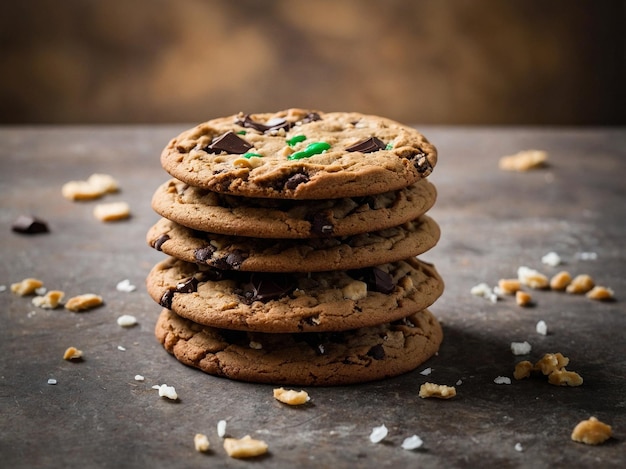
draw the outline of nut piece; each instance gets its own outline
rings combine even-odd
[[[116,221],[125,219],[129,218],[130,214],[130,206],[125,202],[114,202],[112,203],[100,204],[95,207],[93,212],[95,217],[101,221],[105,222]]]
[[[516,364],[515,369],[513,375],[516,380],[519,380],[530,377],[531,372],[534,368],[532,362],[525,360]]]
[[[203,434],[197,433],[194,437],[194,444],[196,451],[201,452],[205,452],[209,450],[210,444],[210,443],[207,436]]]
[[[549,279],[543,274],[538,271],[525,266],[520,266],[517,271],[519,280],[522,284],[534,289],[541,289],[549,287]]]
[[[586,296],[591,299],[603,301],[610,300],[614,299],[614,293],[612,289],[602,286],[596,286],[586,293]]]
[[[310,398],[307,392],[302,390],[298,392],[294,390],[286,390],[281,387],[273,390],[273,397],[279,401],[291,405],[301,405],[307,403],[310,399]]]
[[[571,275],[566,271],[561,271],[553,276],[550,280],[550,288],[553,290],[565,290],[570,283],[572,279]]]
[[[547,154],[545,151],[535,150],[526,150],[513,155],[505,156],[501,157],[499,161],[499,168],[503,170],[512,171],[519,171],[521,172],[545,166],[547,159]]]
[[[69,181],[62,186],[62,195],[69,200],[90,200],[99,198],[107,193],[116,192],[118,189],[118,184],[111,176],[104,174],[92,174],[87,181]]]
[[[499,291],[503,294],[513,295],[521,289],[521,284],[520,280],[516,279],[500,279],[498,282],[498,287]]]
[[[342,290],[343,298],[352,300],[357,301],[366,297],[367,295],[367,284],[364,282],[355,280],[346,285]]]
[[[253,439],[248,435],[247,435],[240,439],[230,438],[225,438],[223,446],[228,455],[233,458],[245,458],[258,456],[267,453],[268,449],[268,445],[264,441]]]
[[[71,311],[76,312],[88,310],[94,308],[103,304],[103,298],[95,294],[89,293],[76,296],[69,299],[65,304],[65,308]]]
[[[33,278],[26,278],[20,282],[11,284],[11,291],[21,296],[31,295],[39,288],[43,286],[43,282],[37,279]]]
[[[449,399],[456,396],[456,391],[455,387],[448,386],[444,385],[440,385],[428,382],[426,382],[420,386],[419,397],[424,398],[429,398],[431,397],[443,399]]]
[[[583,378],[577,373],[572,371],[568,371],[564,368],[551,372],[548,376],[548,382],[554,385],[575,387],[583,384]]]
[[[572,281],[566,288],[566,293],[577,294],[583,294],[588,292],[594,288],[595,284],[591,276],[586,274],[582,274],[576,276]]]
[[[529,306],[532,302],[532,296],[528,293],[520,290],[515,293],[516,303],[517,305],[522,306]]]
[[[562,369],[569,364],[569,359],[565,357],[560,353],[553,354],[547,353],[538,361],[534,364],[534,369],[541,371],[544,375],[548,375],[553,372]]]
[[[80,350],[72,346],[72,347],[67,348],[63,356],[64,359],[67,360],[78,359],[82,358],[82,356],[83,352]]]
[[[604,423],[592,416],[588,420],[584,420],[578,423],[571,434],[571,440],[591,445],[597,445],[602,443],[609,439],[612,435],[612,430],[611,426]]]
[[[41,296],[37,296],[32,299],[32,303],[36,306],[45,309],[54,309],[58,307],[61,303],[63,299],[64,295],[64,291],[54,290],[49,290],[45,295]]]

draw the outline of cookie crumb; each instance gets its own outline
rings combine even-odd
[[[546,322],[542,320],[541,320],[537,322],[536,327],[536,331],[538,334],[546,336],[548,332],[548,330]]]
[[[486,283],[480,283],[470,289],[470,293],[475,296],[483,297],[483,298],[487,299],[493,303],[497,303],[498,297],[491,289]]]
[[[210,444],[207,436],[203,434],[199,433],[197,433],[194,437],[194,442],[195,450],[199,452],[206,452],[210,449]]]
[[[515,296],[516,304],[523,307],[528,306],[532,304],[532,296],[527,292],[525,292],[520,290],[515,293]]]
[[[372,443],[378,443],[382,441],[387,436],[388,432],[388,431],[387,427],[383,424],[381,425],[373,428],[369,438]]]
[[[566,288],[566,292],[572,294],[584,294],[592,290],[595,285],[593,278],[587,274],[581,274],[576,276]]]
[[[517,363],[515,367],[513,375],[516,380],[519,380],[530,377],[531,372],[534,368],[533,364],[529,361],[525,360]]]
[[[11,284],[11,291],[21,296],[25,296],[34,294],[37,289],[43,286],[43,282],[35,278],[26,278],[19,282]]]
[[[143,382],[145,380],[144,376],[138,374],[134,376],[134,380],[136,381]]]
[[[71,346],[71,347],[67,348],[63,356],[63,359],[68,360],[78,359],[82,358],[83,352],[75,347]]]
[[[452,398],[456,396],[456,390],[454,387],[427,382],[420,386],[419,397],[424,398],[432,398],[448,399]]]
[[[74,201],[81,200],[90,200],[99,198],[108,193],[118,192],[118,183],[113,177],[106,174],[94,173],[85,181],[69,181],[62,186],[62,194],[66,199]]]
[[[38,307],[45,309],[55,309],[60,306],[62,301],[64,297],[64,292],[57,290],[50,290],[42,296],[35,296],[32,300],[32,304]]]
[[[564,368],[559,370],[555,370],[548,375],[548,383],[559,386],[567,386],[574,387],[579,386],[583,384],[583,379],[577,372],[569,371]]]
[[[421,448],[423,445],[423,441],[420,437],[416,435],[412,435],[412,436],[404,439],[401,445],[402,449],[407,450],[415,450]]]
[[[245,458],[259,456],[268,452],[268,445],[264,441],[251,438],[249,434],[240,439],[230,438],[224,438],[224,448],[228,455],[233,458]]]
[[[57,384],[57,380],[52,378],[51,378],[47,380],[47,384],[50,385],[55,385]]]
[[[112,203],[100,204],[95,207],[93,213],[96,218],[103,222],[119,221],[130,217],[130,206],[125,202],[110,202]]]
[[[507,377],[503,376],[499,376],[494,379],[494,383],[496,384],[503,385],[510,385],[511,383],[511,379]]]
[[[576,425],[571,435],[571,439],[574,441],[590,445],[595,445],[602,444],[612,436],[612,430],[611,426],[604,423],[592,416],[587,420],[583,420]]]
[[[542,263],[552,267],[556,267],[562,263],[561,257],[555,252],[549,252],[540,259]]]
[[[518,280],[524,285],[534,289],[543,289],[549,287],[549,279],[545,275],[534,269],[524,266],[520,266],[517,272],[518,276]]]
[[[167,384],[163,384],[161,385],[155,385],[154,384],[153,389],[157,389],[160,397],[164,397],[171,400],[178,400],[178,396],[176,391],[174,387],[172,386],[168,386]]]
[[[561,271],[554,275],[550,280],[549,284],[551,289],[559,291],[565,290],[567,286],[572,282],[572,278],[569,272],[565,271]]]
[[[523,172],[546,166],[548,154],[544,151],[538,150],[525,150],[512,155],[502,156],[499,161],[499,169],[507,171],[514,171]]]
[[[307,392],[302,390],[298,392],[294,390],[286,390],[281,387],[273,390],[273,397],[279,401],[286,404],[291,405],[301,405],[307,403],[310,399],[310,398]]]
[[[226,434],[227,421],[225,420],[219,420],[217,424],[217,433],[220,438],[223,438]]]
[[[503,279],[498,280],[498,291],[503,294],[510,295],[516,294],[521,288],[521,282],[517,279]]]
[[[523,447],[521,443],[517,442],[519,443],[516,443],[514,447],[515,451],[521,452],[523,451]]]
[[[103,304],[103,298],[98,295],[89,293],[71,297],[65,304],[65,308],[70,311],[77,312],[85,311],[99,306]]]
[[[430,375],[432,372],[432,368],[429,367],[425,369],[421,371],[420,370],[420,374],[426,376]]]
[[[137,324],[137,320],[135,316],[129,315],[123,315],[117,318],[117,324],[122,327],[131,327]]]
[[[511,342],[510,346],[511,350],[514,355],[526,355],[530,353],[532,349],[532,348],[531,344],[526,341],[522,342]]]
[[[136,290],[136,286],[131,284],[129,280],[125,279],[117,283],[116,288],[117,291],[124,292],[128,292],[126,293],[132,292]]]
[[[594,300],[605,301],[614,299],[614,293],[612,289],[607,287],[601,286],[594,286],[590,291],[586,293],[586,297]]]

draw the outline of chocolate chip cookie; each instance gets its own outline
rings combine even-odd
[[[442,340],[442,330],[435,317],[427,310],[416,312],[405,318],[390,323],[341,332],[280,334],[234,331],[203,326],[178,316],[166,308],[160,314],[154,333],[161,344],[181,362],[211,374],[245,381],[289,385],[318,386],[342,385],[376,380],[396,376],[414,369],[431,357],[438,349]]]
[[[170,141],[161,154],[161,164],[170,175],[190,185],[221,193],[250,197],[273,198],[321,199],[364,196],[403,188],[429,175],[437,163],[437,149],[417,130],[386,118],[355,113],[339,112],[326,113],[300,109],[289,109],[281,112],[248,115],[240,114],[210,120],[186,131]]]

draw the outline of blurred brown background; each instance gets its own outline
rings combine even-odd
[[[625,124],[626,47],[625,42],[626,1],[602,0],[285,0],[265,1],[243,0],[20,0],[0,5],[0,32],[2,56],[0,79],[0,123],[127,123],[194,122],[232,113],[271,111],[293,106],[314,108],[325,111],[350,110],[384,115],[409,123],[432,124]]]

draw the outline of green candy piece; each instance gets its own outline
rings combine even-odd
[[[247,159],[249,159],[253,157],[263,157],[263,155],[256,153],[246,153],[241,156]]]
[[[385,150],[389,150],[393,149],[393,145],[392,143],[388,143],[385,148]]]
[[[303,141],[306,140],[306,136],[304,135],[297,135],[287,140],[286,139],[286,143],[290,146],[293,146],[298,143]]]
[[[317,154],[320,154],[327,150],[331,147],[329,143],[323,142],[315,142],[308,145],[304,150],[294,153],[288,157],[288,160],[296,160],[310,157]]]
[[[236,134],[241,135],[246,135],[247,133],[247,131],[243,130],[236,132]]]

